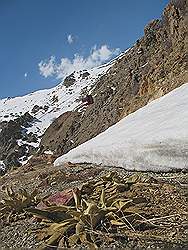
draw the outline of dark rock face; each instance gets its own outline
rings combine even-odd
[[[58,155],[64,154],[73,148],[90,139],[107,129],[110,126],[114,124],[127,115],[146,105],[149,102],[164,95],[188,81],[187,66],[187,56],[186,43],[187,26],[185,18],[185,12],[187,5],[187,1],[183,0],[174,0],[169,3],[165,9],[161,20],[154,20],[147,25],[144,31],[144,37],[138,40],[134,46],[123,56],[117,60],[113,67],[103,76],[99,79],[92,94],[94,97],[94,104],[88,106],[85,112],[81,114],[76,112],[71,112],[61,115],[46,131],[41,142],[44,148],[48,148],[52,150]]]
[[[65,86],[68,87],[69,87],[75,83],[74,73],[71,74],[65,78],[64,83]]]
[[[85,71],[87,72],[85,72],[81,74],[81,78],[84,79],[88,78],[90,74],[88,73],[90,72]]]
[[[41,110],[47,111],[49,108],[50,107],[46,105],[42,107],[43,106],[35,105],[31,111],[32,114],[36,114],[37,113]],[[54,100],[53,99],[53,101],[54,101]]]
[[[2,160],[6,166],[6,171],[14,166],[15,167],[21,166],[18,160],[19,158],[24,156],[32,150],[34,150],[33,147],[24,145],[19,146],[16,141],[20,139],[25,140],[27,140],[31,142],[36,142],[37,138],[32,134],[27,135],[24,129],[25,128],[29,127],[31,122],[33,122],[34,118],[28,113],[25,113],[24,115],[14,120],[10,120],[9,122],[2,122],[0,125],[1,130],[0,131],[0,160]]]
[[[35,105],[32,110],[31,113],[35,114],[43,107],[36,105]]]

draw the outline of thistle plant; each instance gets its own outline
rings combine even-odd
[[[141,198],[130,199],[126,198],[126,193],[130,188],[130,187],[137,179],[134,178],[120,181],[113,172],[108,175],[103,177],[98,181],[91,181],[85,184],[79,189],[77,188],[72,190],[74,201],[72,205],[68,206],[63,205],[59,206],[49,205],[46,209],[28,208],[26,211],[41,219],[45,227],[38,231],[38,237],[43,242],[41,246],[44,249],[50,246],[57,247],[78,247],[79,245],[86,246],[90,248],[98,248],[104,241],[106,242],[112,240],[118,234],[122,235],[123,229],[135,230],[134,226],[137,215],[142,214],[141,207],[136,205],[147,201],[145,199]]]
[[[17,215],[22,214],[20,213],[25,213],[24,209],[31,206],[35,206],[39,201],[37,196],[37,192],[36,188],[33,192],[30,193],[28,192],[24,189],[19,189],[18,191],[14,191],[12,187],[6,187],[5,190],[6,199],[5,197],[0,203],[0,219],[7,219],[7,223],[8,222],[12,219],[16,219]]]

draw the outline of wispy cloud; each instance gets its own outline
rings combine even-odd
[[[85,69],[90,69],[94,67],[98,66],[104,63],[120,53],[120,49],[118,48],[114,49],[110,49],[107,45],[103,45],[99,48],[96,47],[98,46],[94,46],[90,51],[90,52],[89,56],[85,58],[79,54],[75,54],[73,59],[71,60],[68,58],[61,57],[60,63],[57,63],[55,58],[56,57],[52,56],[48,60],[42,61],[38,64],[40,72],[41,75],[45,77],[54,76],[58,79],[63,79],[74,71],[77,71]]]
[[[71,44],[74,42],[74,38],[72,34],[69,34],[67,37],[67,41],[70,45]]]

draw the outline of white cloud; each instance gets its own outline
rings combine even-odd
[[[67,36],[67,40],[69,44],[72,44],[74,42],[74,38],[72,34],[70,34]]]
[[[54,69],[55,63],[55,57],[53,56],[51,56],[49,60],[45,61],[42,61],[38,64],[41,75],[43,75],[46,79],[49,76],[53,76],[51,75],[55,74],[55,67]]]
[[[39,62],[39,66],[40,74],[45,77],[54,76],[58,79],[63,79],[74,71],[77,71],[85,69],[90,69],[94,67],[98,66],[109,60],[114,56],[118,55],[120,53],[120,49],[116,48],[117,49],[111,49],[106,45],[102,45],[98,50],[96,46],[95,46],[91,49],[90,54],[89,56],[85,58],[79,54],[75,54],[73,59],[71,60],[67,58],[62,57],[60,63],[57,63],[54,56],[51,56],[49,60]]]
[[[28,74],[29,73],[25,72],[24,77],[27,78]]]

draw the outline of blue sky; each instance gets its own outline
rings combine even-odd
[[[169,0],[0,0],[0,98],[22,95],[39,89],[48,88],[56,85],[66,73],[73,69],[81,63],[83,67],[88,65],[92,57],[92,62],[89,66],[102,63],[114,56],[120,51],[125,50],[132,45],[138,38],[142,36],[144,27],[150,20],[160,17],[164,8]],[[64,58],[62,62],[60,60]],[[41,67],[39,68],[39,62]]]

